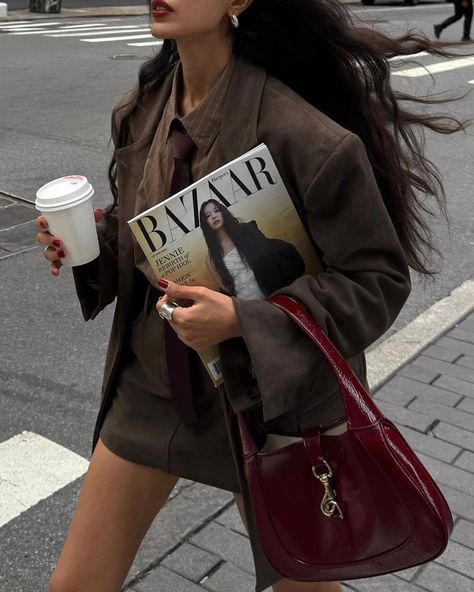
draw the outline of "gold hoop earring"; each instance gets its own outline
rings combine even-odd
[[[235,29],[237,29],[239,26],[239,22],[238,17],[234,14],[232,14],[230,18],[232,27]]]

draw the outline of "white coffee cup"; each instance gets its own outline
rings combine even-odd
[[[42,186],[37,192],[35,206],[47,220],[50,232],[63,242],[66,255],[61,261],[66,266],[77,266],[90,262],[99,255],[99,245],[92,201],[94,190],[86,177],[78,175],[72,175],[56,179]]]

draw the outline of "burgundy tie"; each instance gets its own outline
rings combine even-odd
[[[165,321],[165,344],[167,364],[172,397],[181,418],[188,427],[197,421],[192,392],[189,353],[187,347],[179,339],[169,323]],[[191,182],[191,163],[195,145],[178,120],[173,120],[171,128],[171,137],[174,153],[174,169],[171,183],[170,196],[187,187]]]
[[[171,125],[171,137],[174,154],[174,168],[169,195],[173,195],[191,184],[192,180],[191,175],[191,164],[195,146],[194,142],[176,118]]]

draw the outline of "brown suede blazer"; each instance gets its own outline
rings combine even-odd
[[[409,274],[404,255],[376,184],[364,146],[358,137],[333,122],[259,67],[238,59],[227,97],[214,162],[210,164],[210,171],[235,158],[262,142],[268,146],[292,198],[321,255],[324,269],[317,277],[303,276],[281,291],[303,301],[319,323],[361,378],[365,380],[364,350],[392,324],[410,291]],[[321,355],[283,313],[265,301],[234,300],[243,338],[226,341],[221,347],[226,393],[234,412],[245,409],[262,401],[265,420],[279,422],[282,418],[298,418],[303,427],[315,422],[326,424],[341,415],[342,409],[335,384]],[[134,265],[132,238],[127,222],[133,215],[135,198],[145,162],[158,122],[171,89],[172,76],[168,76],[157,93],[147,98],[144,106],[131,120],[131,143],[117,151],[119,207],[99,223],[100,243],[98,290],[88,280],[90,267],[75,269],[76,286],[85,319],[91,319],[117,298],[116,309],[105,366],[102,403],[94,439],[95,443],[113,393],[113,386],[128,325],[133,287]],[[112,123],[112,135],[116,138],[118,122],[135,90],[130,92],[115,106]]]

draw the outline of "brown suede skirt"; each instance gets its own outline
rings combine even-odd
[[[193,393],[198,419],[197,423],[191,427],[185,425],[180,418],[171,399],[148,392],[122,375],[116,386],[116,393],[101,430],[100,436],[106,447],[121,457],[134,462],[157,468],[174,475],[234,492],[241,492],[236,469],[230,446],[223,409],[218,391],[212,384],[206,372],[203,368],[193,372]]]
[[[189,348],[188,356],[194,406],[198,420],[192,427],[186,426],[180,418],[171,396],[165,352],[164,323],[156,312],[155,305],[160,293],[138,273],[136,285],[135,306],[131,313],[131,322],[126,349],[122,354],[119,366],[120,370],[115,387],[115,395],[100,432],[100,436],[105,445],[116,454],[128,460],[160,469],[171,474],[234,492],[240,492],[238,476],[230,445],[220,393],[214,386],[197,353]],[[149,351],[155,352],[151,365]]]

